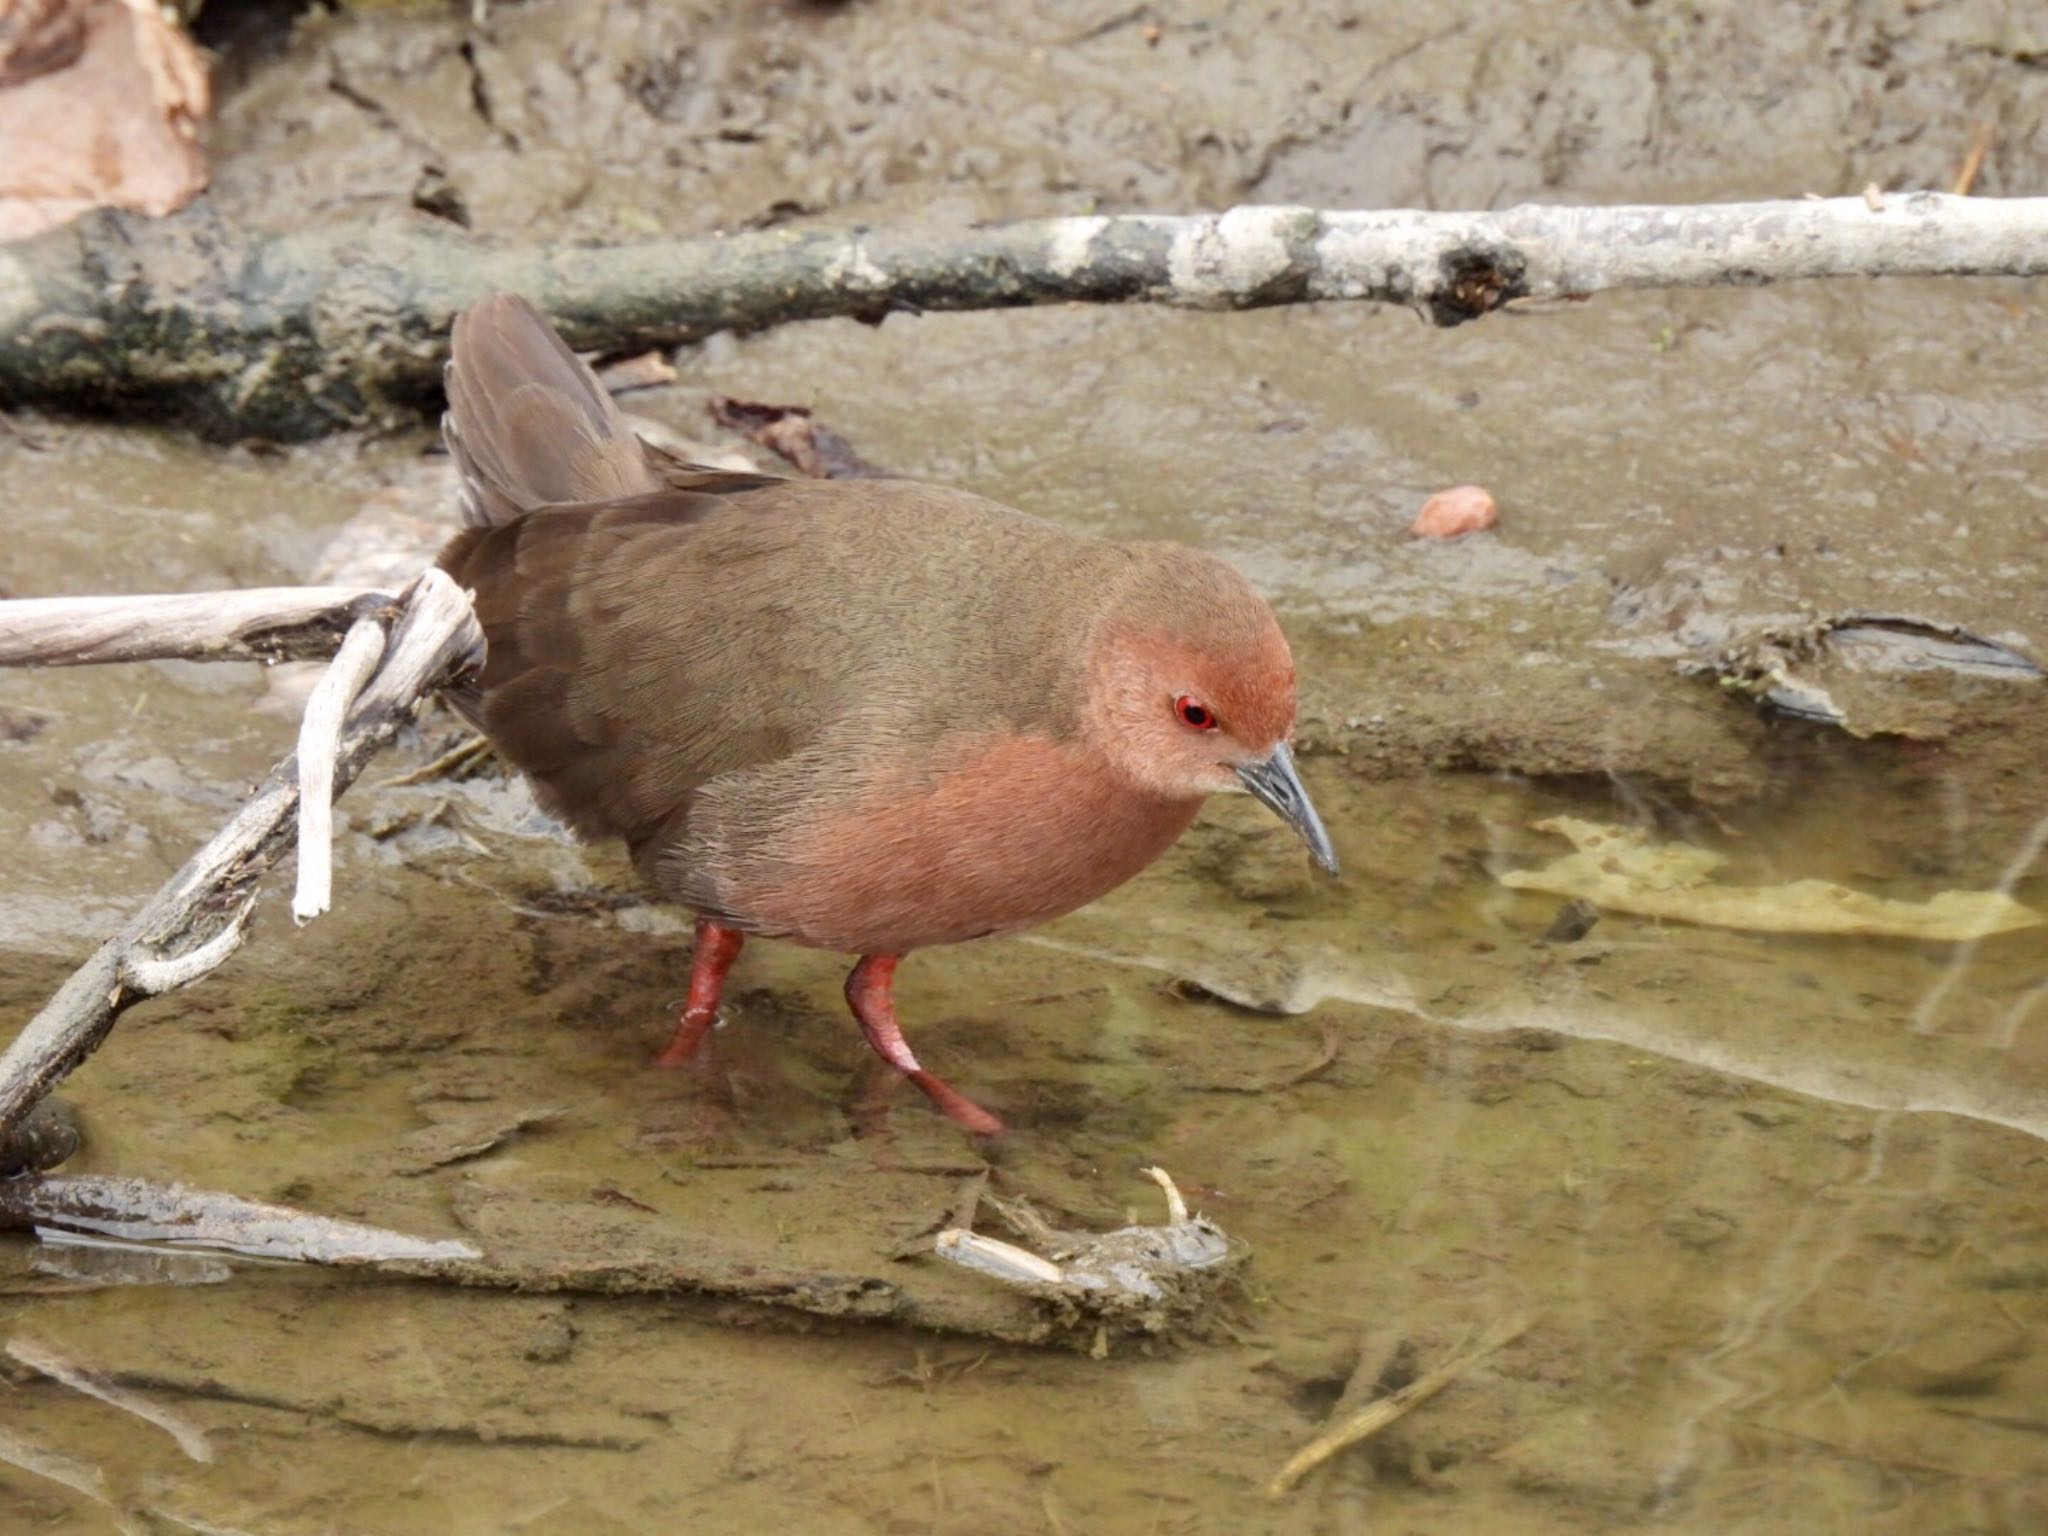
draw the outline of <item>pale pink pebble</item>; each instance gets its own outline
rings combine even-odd
[[[1410,529],[1411,534],[1428,538],[1447,539],[1491,528],[1498,522],[1498,512],[1494,497],[1484,488],[1474,485],[1459,485],[1434,493],[1423,505]]]

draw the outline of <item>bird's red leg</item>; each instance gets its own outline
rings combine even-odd
[[[692,971],[687,1000],[671,1039],[655,1061],[661,1067],[679,1066],[694,1056],[717,1017],[723,984],[742,947],[745,934],[700,916],[696,924]]]
[[[862,957],[847,979],[846,996],[869,1044],[882,1059],[916,1085],[950,1119],[973,1134],[992,1135],[1004,1129],[1001,1121],[921,1066],[902,1034],[893,1003],[893,977],[900,955],[869,955]]]

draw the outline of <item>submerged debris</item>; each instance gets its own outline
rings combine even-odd
[[[215,1457],[204,1429],[141,1392],[125,1386],[104,1373],[82,1367],[40,1341],[17,1335],[6,1342],[5,1353],[28,1369],[156,1427],[171,1437],[188,1459],[209,1464]]]
[[[1727,690],[1744,694],[1775,713],[1838,727],[1860,737],[1888,735],[1935,740],[1946,734],[1953,720],[1953,697],[1959,684],[1971,682],[2040,683],[2044,669],[2021,652],[1956,626],[1906,616],[1855,613],[1800,628],[1772,630],[1722,649],[1712,660],[1689,670],[1712,672]]]
[[[1190,1215],[1180,1191],[1162,1168],[1146,1169],[1166,1195],[1168,1221],[1162,1225],[1133,1225],[1098,1234],[1055,1229],[1023,1200],[986,1199],[1031,1247],[1027,1248],[954,1227],[939,1233],[933,1244],[937,1256],[1072,1312],[1152,1333],[1200,1314],[1242,1254],[1217,1224],[1202,1215]]]
[[[1767,887],[1741,887],[1708,883],[1726,860],[1721,854],[1683,844],[1651,845],[1641,831],[1558,816],[1533,823],[1536,829],[1566,837],[1576,850],[1539,870],[1508,871],[1500,876],[1503,885],[1589,901],[1598,908],[1687,923],[1762,932],[1892,936],[1926,940],[1959,942],[2043,924],[2048,918],[1999,891],[1947,891],[1919,903],[1877,897],[1830,882],[1808,879]]]
[[[83,1141],[83,1131],[74,1108],[66,1100],[47,1098],[37,1103],[12,1131],[0,1136],[0,1179],[26,1173],[40,1173],[58,1166],[73,1156]]]
[[[249,1200],[234,1195],[124,1177],[83,1175],[26,1178],[0,1183],[0,1228],[51,1228],[131,1240],[167,1242],[257,1257],[331,1264],[454,1261],[481,1257],[470,1244],[449,1240],[426,1240],[386,1229]]]
[[[1265,1487],[1269,1498],[1282,1498],[1306,1475],[1338,1453],[1380,1431],[1444,1389],[1484,1360],[1521,1337],[1530,1328],[1530,1318],[1517,1317],[1498,1322],[1461,1355],[1419,1376],[1402,1387],[1335,1421],[1286,1463]]]
[[[1571,944],[1581,941],[1598,922],[1599,910],[1592,903],[1582,899],[1576,899],[1566,902],[1537,942],[1545,944]]]

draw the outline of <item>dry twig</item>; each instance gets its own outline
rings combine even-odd
[[[295,755],[279,764],[245,804],[131,920],[94,952],[0,1056],[0,1138],[5,1138],[42,1096],[97,1048],[126,1008],[195,979],[226,959],[238,945],[262,875],[292,841],[293,818],[299,804],[299,760]],[[483,644],[467,597],[444,572],[429,570],[408,593],[380,665],[361,693],[334,745],[331,781],[338,794],[430,694],[470,665]],[[110,626],[107,617],[121,600],[73,600],[99,602],[104,610],[79,642],[97,653],[91,659],[171,654],[130,627]],[[248,655],[250,620],[246,610],[232,625],[185,631],[196,655]],[[40,636],[30,647],[46,665],[73,658],[48,655],[49,630],[10,621],[10,611],[35,604],[0,604],[0,634]],[[329,596],[317,604],[324,624],[354,607]],[[220,608],[224,594],[207,599],[154,600],[188,605],[188,624],[207,601]],[[291,594],[290,612],[305,615],[304,594]],[[263,635],[277,632],[274,622],[253,625]]]
[[[1339,1452],[1370,1437],[1432,1397],[1483,1360],[1521,1336],[1531,1324],[1528,1318],[1518,1317],[1492,1327],[1471,1349],[1329,1427],[1289,1460],[1266,1486],[1268,1497],[1283,1497],[1307,1474]]]
[[[1994,130],[1991,124],[1983,124],[1976,132],[1951,188],[1952,194],[1958,196],[1970,195],[1983,166],[1994,137]]]
[[[341,638],[358,619],[390,611],[395,599],[383,591],[340,587],[250,588],[213,593],[32,598],[0,602],[0,666],[66,666],[160,659],[275,661],[332,654]]]

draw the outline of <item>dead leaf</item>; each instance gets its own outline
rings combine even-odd
[[[1806,879],[1768,887],[1741,887],[1708,883],[1725,860],[1717,853],[1683,844],[1651,845],[1640,831],[1556,816],[1533,825],[1568,839],[1576,850],[1541,869],[1507,872],[1499,878],[1508,886],[1587,900],[1600,908],[1686,923],[1759,932],[1872,935],[1959,942],[2042,924],[2048,918],[1998,891],[1944,891],[1922,903],[1882,898],[1826,881]]]
[[[0,240],[20,239],[57,226],[95,207],[112,206],[161,217],[187,204],[207,183],[207,166],[197,136],[212,107],[204,59],[192,42],[147,0],[0,0]]]
[[[715,396],[709,404],[713,417],[721,426],[740,432],[784,458],[806,474],[821,478],[890,478],[890,473],[861,458],[843,436],[814,419],[808,408],[743,401]]]

